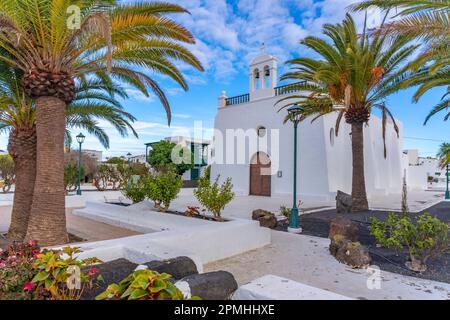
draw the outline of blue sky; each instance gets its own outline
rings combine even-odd
[[[168,128],[164,110],[156,97],[147,98],[131,88],[127,89],[130,99],[122,102],[126,109],[139,119],[135,124],[140,139],[132,137],[122,138],[106,124],[101,123],[110,135],[111,145],[110,150],[104,150],[94,137],[87,136],[84,148],[103,150],[104,156],[123,155],[129,152],[136,155],[145,153],[144,143],[156,141],[171,135],[189,135],[195,121],[202,121],[206,138],[210,136],[217,108],[217,98],[224,89],[230,97],[248,92],[248,64],[260,51],[261,44],[266,43],[267,52],[278,57],[280,64],[280,74],[286,70],[283,65],[284,61],[293,57],[312,54],[299,45],[300,39],[310,35],[320,35],[322,24],[339,22],[344,18],[346,7],[357,0],[177,0],[176,3],[185,6],[192,14],[178,15],[173,17],[194,33],[197,40],[196,44],[189,47],[201,61],[206,70],[203,74],[183,65],[179,65],[189,82],[190,90],[186,93],[178,87],[176,83],[166,78],[155,76],[168,95],[172,107],[173,115],[172,127]],[[422,156],[434,156],[440,142],[450,138],[450,125],[442,120],[443,116],[438,115],[425,127],[421,124],[432,106],[437,103],[444,92],[444,88],[435,90],[424,96],[419,103],[413,104],[411,100],[414,90],[408,90],[392,96],[387,101],[393,113],[404,125],[404,148],[417,148]],[[376,25],[380,20],[380,15],[376,12],[369,12],[370,23]],[[7,137],[3,134],[0,138],[0,149],[6,149]],[[361,27],[363,18],[362,14],[355,14],[356,20]]]

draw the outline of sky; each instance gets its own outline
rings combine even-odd
[[[121,101],[126,111],[131,113],[138,119],[133,125],[139,135],[138,139],[133,136],[122,137],[107,123],[100,121],[100,126],[104,128],[110,137],[110,149],[106,151],[94,137],[88,135],[82,148],[102,150],[105,157],[126,155],[128,152],[134,155],[145,154],[145,143],[158,141],[165,137],[176,135],[192,135],[194,122],[201,122],[205,138],[211,138],[217,107],[217,98],[224,89],[229,97],[249,92],[248,66],[254,57],[261,52],[261,44],[265,44],[267,53],[274,55],[279,59],[279,75],[288,70],[284,63],[288,59],[313,54],[300,45],[300,40],[309,35],[320,36],[323,23],[339,23],[345,16],[346,8],[357,0],[177,0],[176,2],[189,10],[190,14],[175,15],[171,17],[186,27],[194,34],[197,43],[186,46],[199,58],[206,70],[202,73],[184,65],[179,65],[189,83],[189,91],[186,92],[170,79],[156,75],[152,75],[160,84],[168,96],[172,108],[173,116],[171,127],[168,127],[164,108],[155,96],[146,97],[136,90],[126,87],[129,99]],[[433,105],[437,104],[444,93],[445,88],[438,88],[428,93],[416,104],[412,102],[413,89],[398,93],[388,98],[386,102],[395,117],[404,124],[404,149],[419,149],[420,156],[434,156],[440,144],[450,137],[450,123],[443,121],[443,115],[436,115],[426,126],[422,125],[425,117]],[[369,25],[379,25],[381,15],[372,9],[369,13]],[[6,149],[8,136],[4,134],[0,136],[0,149]],[[362,30],[363,13],[355,13],[354,17]],[[80,131],[74,130],[73,135],[77,135]]]

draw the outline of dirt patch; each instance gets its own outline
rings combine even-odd
[[[85,242],[89,240],[85,239],[84,239],[80,237],[70,233],[68,234],[69,240],[69,244],[76,243]]]
[[[409,276],[450,283],[450,253],[447,253],[436,259],[429,261],[427,271],[422,273],[418,273],[411,271],[405,267],[405,262],[409,260],[407,250],[395,250],[377,247],[375,237],[373,237],[368,229],[371,217],[375,217],[381,220],[385,220],[389,212],[385,211],[367,211],[365,212],[357,212],[343,215],[358,224],[359,232],[359,241],[368,248],[373,261],[372,264],[379,266],[381,270],[387,271]],[[317,212],[300,216],[300,224],[303,230],[302,234],[328,238],[329,226],[331,220],[337,217],[337,210],[324,210],[326,211]],[[450,202],[442,202],[422,212],[427,212],[447,223],[450,221]],[[280,221],[276,230],[283,231],[287,231],[288,221]],[[421,213],[411,213],[411,217],[415,218]]]
[[[227,222],[231,220],[224,219],[224,218],[220,220],[212,216],[204,215],[200,214],[196,214],[189,216],[187,216],[185,212],[175,211],[174,211],[168,210],[170,211],[162,212],[160,213],[165,214],[170,214],[187,217],[188,218],[193,218],[210,221],[217,222]]]

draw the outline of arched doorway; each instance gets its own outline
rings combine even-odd
[[[270,159],[268,155],[262,152],[258,152],[252,159],[250,166],[250,195],[263,196],[271,196],[271,163]]]

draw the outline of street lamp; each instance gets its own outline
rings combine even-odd
[[[450,178],[449,174],[450,164],[447,164],[446,169],[446,189],[445,198],[446,200],[450,200],[450,199],[449,182]]]
[[[301,119],[303,108],[296,104],[287,109],[289,115],[289,119],[294,125],[294,160],[293,193],[293,206],[291,210],[290,219],[290,223],[288,228],[288,232],[295,233],[301,233],[302,231],[299,221],[299,210],[297,206],[297,147],[298,141],[297,137],[298,125]]]
[[[76,136],[77,141],[79,144],[79,151],[78,170],[78,180],[77,195],[80,195],[81,197],[81,172],[82,154],[82,145],[85,140],[85,136],[81,133],[80,134]]]

